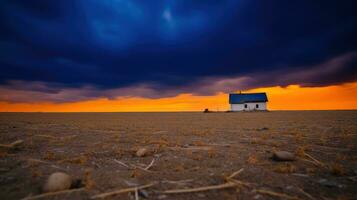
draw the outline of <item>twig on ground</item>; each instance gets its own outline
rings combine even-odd
[[[49,162],[37,159],[30,158],[28,159],[27,160],[27,161],[32,162],[42,163],[47,164],[52,164]]]
[[[316,166],[321,166],[321,165],[313,161],[307,159],[301,158],[299,159],[302,160],[306,162],[310,163]]]
[[[275,192],[267,190],[259,189],[255,191],[262,194],[270,195],[271,196],[285,198],[283,199],[299,200],[299,198],[294,196],[292,196],[282,193]]]
[[[134,166],[135,168],[133,169],[138,169],[142,170],[146,172],[153,173],[153,171],[148,170],[144,168],[138,166]]]
[[[312,160],[317,164],[321,166],[325,167],[326,165],[313,157],[310,155],[306,153],[305,154],[306,156]]]
[[[57,137],[49,135],[42,134],[38,134],[33,136],[40,137],[51,139],[59,139]]]
[[[148,170],[153,166],[153,165],[155,161],[155,158],[153,158],[151,162],[148,166],[143,169]]]
[[[316,199],[302,189],[300,188],[298,188],[299,191],[307,197],[312,200],[314,200]]]
[[[237,171],[233,173],[229,176],[228,175],[227,179],[231,179],[243,172],[245,170],[242,168]]]
[[[292,175],[305,178],[309,177],[309,175],[307,174],[295,173],[290,174]]]
[[[168,132],[169,131],[164,130],[160,130],[162,131],[158,131],[151,133],[154,134],[160,134]]]
[[[115,191],[103,193],[96,195],[92,196],[91,199],[95,199],[104,198],[115,195],[122,194],[120,193],[135,192],[137,190],[143,189],[146,188],[151,187],[157,184],[157,183],[154,182],[154,183],[147,184],[142,186],[129,188],[115,190]]]
[[[129,169],[133,169],[133,167],[129,166],[126,164],[116,159],[114,159],[114,163],[115,162]]]
[[[139,200],[138,190],[139,189],[135,188],[135,200]]]
[[[251,183],[247,183],[239,180],[233,179],[229,179],[229,182],[232,182],[238,185],[242,185],[246,187],[250,187],[251,185]]]
[[[237,185],[237,184],[232,182],[228,182],[223,184],[217,185],[207,186],[195,188],[185,189],[178,189],[168,190],[161,192],[164,194],[172,194],[187,193],[198,192],[211,190],[215,190],[229,188],[236,187]]]
[[[152,165],[151,162],[146,168],[145,168],[143,168],[138,166],[132,165],[128,165],[116,159],[114,159],[114,163],[115,162],[127,168],[132,170],[137,169],[138,169],[148,172],[153,172],[151,171],[147,169],[145,169],[148,167],[150,168],[152,166],[153,162]],[[150,167],[150,164],[151,164],[151,165]]]
[[[238,180],[234,179],[234,177],[235,177],[244,171],[244,170],[242,167],[241,169],[233,173],[229,176],[226,179],[227,182],[232,182],[238,185],[242,185],[247,187],[251,187],[249,186],[252,184],[248,183]]]
[[[167,180],[163,181],[161,182],[163,183],[176,184],[183,185],[181,184],[186,184],[186,183],[194,181],[194,179],[185,179],[187,180],[172,181]]]
[[[205,144],[208,146],[213,146],[226,147],[230,147],[233,145],[229,144],[222,144],[216,143],[213,143],[209,144]]]
[[[17,140],[9,144],[0,144],[0,147],[5,148],[12,149],[17,147],[23,143],[25,141],[21,140]]]
[[[208,151],[212,150],[212,147],[208,146],[189,146],[187,147],[168,147],[169,149],[174,150],[204,150]]]
[[[62,190],[64,191],[51,192],[38,195],[34,196],[26,197],[21,200],[32,200],[39,199],[47,197],[59,195],[64,194],[70,194],[70,193],[83,191],[86,189],[84,188],[78,188],[78,189]]]
[[[62,170],[67,171],[67,170],[63,168],[53,164],[50,162],[37,159],[30,158],[26,160],[29,162],[28,166],[24,166],[27,167],[29,167],[31,165],[31,161],[33,163],[39,163],[51,165],[49,166],[51,167]]]

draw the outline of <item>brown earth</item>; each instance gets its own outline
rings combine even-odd
[[[45,180],[52,172],[63,171],[82,182],[73,187],[86,186],[84,190],[50,196],[42,199],[89,199],[95,195],[120,189],[154,183],[156,184],[140,191],[139,199],[166,199],[321,199],[354,199],[357,195],[357,111],[294,111],[288,112],[224,113],[58,113],[0,113],[0,144],[9,144],[17,140],[24,140],[23,144],[15,148],[2,147],[0,153],[0,199],[19,199],[40,194]],[[162,194],[166,190],[203,187],[233,182],[226,177],[240,169],[245,169],[234,178],[234,185],[230,188],[178,194]],[[279,150],[289,151],[296,154],[297,160],[288,162],[278,162],[270,159],[273,152]],[[136,199],[132,192],[109,196],[108,199]],[[136,150],[142,147],[148,148],[148,155],[140,158],[135,155]],[[155,158],[154,163],[147,171],[143,169]]]

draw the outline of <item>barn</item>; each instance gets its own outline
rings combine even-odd
[[[230,111],[266,111],[267,109],[267,105],[268,99],[266,93],[230,93],[229,96]]]

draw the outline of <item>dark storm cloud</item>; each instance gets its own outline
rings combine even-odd
[[[153,98],[176,95],[183,92],[190,92],[207,95],[220,91],[229,91],[264,86],[295,84],[310,86],[318,86],[342,83],[357,80],[356,54],[357,50],[357,20],[354,1],[274,1],[264,2],[252,0],[198,1],[185,1],[73,0],[54,1],[40,0],[29,1],[21,0],[7,0],[0,2],[0,88],[1,92],[0,99],[11,101],[76,101],[101,97],[114,98],[121,96],[141,96]]]

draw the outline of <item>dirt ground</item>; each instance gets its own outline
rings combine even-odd
[[[88,199],[102,193],[154,183],[149,187],[138,191],[138,199],[282,199],[357,199],[357,111],[303,111],[238,113],[54,113],[0,113],[0,144],[9,144],[17,140],[23,140],[23,144],[15,148],[0,148],[0,199],[19,199],[41,194],[41,189],[46,179],[51,173],[59,171],[65,172],[77,180],[73,187],[85,187],[81,190],[49,196],[41,199]],[[279,150],[288,151],[296,155],[296,161],[278,162],[271,159],[272,153]],[[177,193],[176,189],[185,189],[219,185],[233,183],[230,188],[209,190],[199,192]],[[135,199],[134,191],[106,197],[108,199]],[[144,147],[148,149],[147,155],[139,157],[135,155],[136,151]],[[241,168],[241,173],[230,179],[226,178]],[[164,194],[169,190],[174,190],[172,194]],[[145,170],[152,161],[152,166]]]

